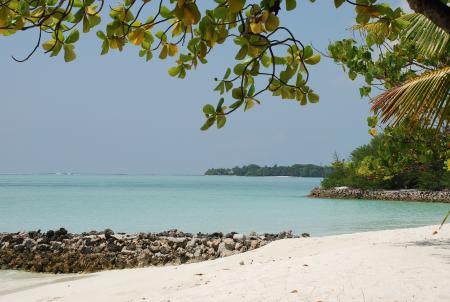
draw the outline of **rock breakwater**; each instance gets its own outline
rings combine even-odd
[[[338,187],[336,188],[331,188],[327,189],[323,188],[314,188],[310,193],[309,197],[322,198],[351,199],[385,200],[413,201],[430,202],[441,202],[450,203],[450,190],[440,191],[432,191],[410,190],[368,190],[356,189],[345,187]]]
[[[22,270],[37,272],[67,273],[90,272],[105,270],[187,263],[215,259],[259,248],[274,240],[298,237],[289,232],[283,232],[276,234],[254,234],[246,235],[233,232],[225,234],[219,232],[208,234],[194,234],[173,230],[159,233],[117,234],[108,229],[102,232],[93,232],[78,234],[73,234],[62,228],[55,231],[51,230],[46,232],[37,231],[16,233],[0,233],[0,268]],[[301,236],[308,237],[309,235],[305,233]]]

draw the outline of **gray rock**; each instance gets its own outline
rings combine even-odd
[[[233,237],[234,240],[245,240],[246,238],[247,237],[243,234],[234,234]]]
[[[226,249],[229,250],[234,250],[235,244],[234,240],[230,238],[227,238],[223,239],[223,241],[224,244]]]
[[[24,240],[22,244],[23,244],[26,249],[30,249],[37,243],[32,239],[28,238]]]
[[[193,254],[195,258],[199,258],[202,254],[202,249],[201,247],[197,247],[196,249],[195,247],[194,253],[195,254]]]
[[[113,252],[120,252],[122,249],[122,247],[117,245],[113,243],[108,243],[106,247],[107,247],[108,251]]]
[[[93,248],[90,246],[84,246],[80,249],[80,253],[85,254],[89,254],[93,253]]]
[[[233,240],[229,238],[227,238],[222,242],[220,243],[218,247],[217,252],[220,257],[224,257],[232,255],[235,245]],[[233,242],[232,247],[230,242],[226,243],[225,241],[227,239],[229,239]]]
[[[145,250],[138,254],[137,259],[138,265],[139,267],[143,267],[149,265],[151,262],[152,257],[152,253],[148,250]]]
[[[250,245],[249,249],[251,250],[255,249],[259,246],[259,242],[256,240],[252,240],[250,241]]]
[[[156,241],[152,242],[152,243],[149,248],[150,248],[151,252],[155,253],[159,252],[160,246],[161,244],[159,242]]]
[[[246,236],[242,234],[228,233],[225,237],[220,233],[206,234],[198,233],[195,237],[191,234],[173,230],[161,233],[141,233],[137,235],[121,233],[117,234],[109,230],[79,234],[71,234],[61,228],[59,231],[10,233],[0,233],[0,264],[3,269],[24,269],[39,272],[68,273],[89,272],[104,270],[138,267],[152,265],[179,264],[189,262],[194,262],[228,256],[262,246],[271,241],[283,238],[289,238],[293,236],[291,232],[284,232],[276,234],[270,234]]]
[[[17,252],[23,252],[25,250],[25,246],[22,244],[18,244],[14,246],[14,250]]]
[[[197,239],[196,238],[192,238],[191,240],[187,242],[186,247],[186,249],[190,249],[194,248],[197,244],[195,243],[197,243]]]
[[[113,231],[110,229],[105,229],[104,231],[104,235],[106,239],[109,239],[110,238],[115,234],[114,231]]]
[[[165,244],[163,246],[162,244],[160,248],[159,249],[160,253],[165,254],[169,254],[171,250],[170,246],[169,246]]]

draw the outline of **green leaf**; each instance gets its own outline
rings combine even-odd
[[[296,8],[296,0],[286,0],[286,10],[289,11],[290,11]]]
[[[377,123],[378,123],[378,119],[377,116],[372,116],[367,118],[367,122],[368,126],[372,128],[376,127]]]
[[[229,68],[228,67],[224,76],[224,79],[228,79],[228,77],[229,77],[231,73],[231,69]]]
[[[161,7],[160,13],[161,17],[166,18],[164,19],[171,18],[173,16],[171,10],[165,6],[164,5],[162,6]]]
[[[167,57],[168,53],[168,48],[167,44],[165,45],[164,45],[160,53],[159,58],[161,59],[165,59]]]
[[[248,111],[249,110],[253,107],[255,103],[253,99],[250,98],[246,100],[244,108],[244,112]]]
[[[243,75],[245,68],[245,64],[239,64],[235,65],[235,66],[233,70],[236,75]]]
[[[214,17],[219,19],[223,19],[227,16],[229,11],[227,7],[221,6],[220,6],[214,9]]]
[[[307,100],[306,95],[300,92],[297,99],[299,100],[301,106],[307,105]]]
[[[230,108],[234,109],[242,105],[243,101],[244,100],[239,100],[235,102],[229,106]]]
[[[236,13],[240,11],[244,8],[245,2],[245,0],[229,0],[229,8],[232,13]]]
[[[76,57],[76,55],[74,51],[74,46],[69,44],[65,44],[67,45],[64,45],[64,58],[65,62],[69,62],[74,60]]]
[[[242,99],[243,95],[241,87],[237,87],[232,90],[232,97],[235,99]]]
[[[56,44],[53,48],[50,56],[53,57],[58,55],[62,48],[62,43],[58,42],[56,42]]]
[[[89,19],[90,27],[92,28],[101,23],[101,19],[100,16],[96,15],[93,15],[88,17]]]
[[[221,128],[225,125],[226,121],[226,116],[222,115],[218,115],[216,118],[217,122],[217,128],[219,129]]]
[[[215,121],[215,117],[211,117],[206,120],[206,121],[200,129],[200,130],[204,131],[208,129],[213,125]]]
[[[64,42],[69,44],[77,42],[79,38],[79,31],[76,29],[74,29],[67,37]]]
[[[264,54],[261,59],[261,62],[263,66],[267,68],[268,67],[272,64],[272,59],[268,55]]]
[[[335,7],[337,8],[341,6],[345,1],[346,0],[334,0]]]
[[[233,87],[233,83],[231,82],[225,82],[225,87],[227,92]]]
[[[278,17],[272,13],[270,13],[268,18],[265,24],[265,28],[269,31],[271,32],[277,29],[279,25],[280,22]]]
[[[177,67],[172,67],[168,69],[168,74],[171,76],[175,76],[179,74],[180,70],[180,66],[175,66]]]
[[[313,55],[308,58],[304,60],[304,63],[312,65],[314,65],[320,62],[321,57],[320,54],[315,54]]]
[[[153,55],[152,51],[148,50],[146,56],[146,61],[150,61],[152,59]]]
[[[97,31],[96,33],[97,37],[103,40],[106,39],[106,36],[103,31]]]
[[[222,81],[215,87],[214,91],[219,91],[221,95],[222,94],[223,94],[225,89],[225,85],[223,81]]]
[[[242,46],[238,52],[235,57],[236,60],[242,60],[247,56],[248,50],[248,45],[243,45],[245,46]]]
[[[253,95],[255,92],[255,87],[253,83],[250,87],[250,88],[247,94],[249,96],[253,96]]]
[[[155,35],[156,37],[164,42],[167,40],[167,37],[165,33],[163,32],[165,31],[157,31]]]
[[[317,103],[319,100],[319,96],[316,94],[312,92],[309,92],[308,94],[308,98],[311,103]]]
[[[102,44],[102,48],[101,55],[107,54],[109,50],[109,41],[106,39],[105,39]]]
[[[216,108],[216,112],[221,112],[223,103],[224,103],[224,98],[221,98],[218,103]]]
[[[45,51],[49,51],[51,49],[55,46],[56,40],[54,39],[50,39],[52,40],[49,40],[43,43],[42,46]]]
[[[83,18],[83,32],[86,33],[90,31],[90,26],[91,28],[90,23],[88,17],[85,15]]]
[[[313,54],[313,50],[311,46],[310,45],[306,45],[308,46],[304,47],[303,54],[303,59],[306,59],[312,56]]]
[[[215,112],[214,106],[210,104],[207,104],[203,106],[203,112],[206,114],[214,114]]]
[[[274,58],[273,58],[276,65],[285,65],[286,63],[286,59],[282,57],[275,56]]]

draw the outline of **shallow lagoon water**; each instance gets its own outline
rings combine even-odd
[[[0,175],[0,232],[9,232],[52,229],[64,227],[73,233],[110,228],[118,232],[138,232],[159,231],[176,228],[188,232],[236,231],[241,232],[278,232],[284,230],[292,230],[296,233],[307,232],[314,236],[318,236],[376,230],[419,226],[439,223],[449,208],[449,204],[388,201],[315,199],[306,197],[311,188],[319,185],[321,179],[315,178],[206,176],[140,176],[118,175]]]

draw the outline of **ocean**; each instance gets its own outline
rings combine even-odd
[[[0,175],[0,232],[10,232],[64,228],[71,232],[80,232],[110,228],[117,232],[156,232],[175,228],[188,232],[256,232],[260,233],[290,230],[297,234],[305,232],[318,236],[366,231],[420,226],[439,223],[449,208],[449,204],[388,201],[315,199],[307,197],[309,191],[320,184],[320,178],[261,177],[209,176],[141,176],[119,175]]]

